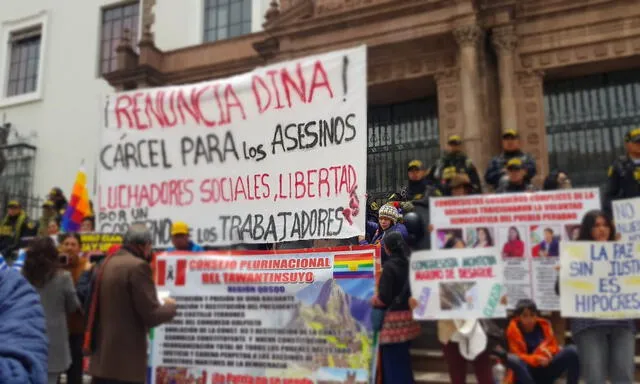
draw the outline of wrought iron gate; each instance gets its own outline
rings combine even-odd
[[[548,142],[550,169],[557,169],[567,171],[575,186],[602,186],[606,181],[606,171],[610,163],[618,156],[624,154],[624,134],[630,129],[640,126],[640,71],[634,70],[595,75],[567,80],[546,82],[544,86],[546,129]]]
[[[435,97],[403,103],[379,106],[370,106],[368,113],[368,171],[367,190],[370,195],[378,197],[394,192],[398,192],[407,182],[407,166],[409,161],[416,159],[421,160],[428,166],[434,163],[440,155],[439,134],[437,111],[437,101]]]

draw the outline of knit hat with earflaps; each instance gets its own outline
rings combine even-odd
[[[379,209],[378,213],[378,217],[381,218],[386,218],[392,220],[394,223],[399,219],[400,215],[397,208],[394,205],[390,204],[385,204]]]

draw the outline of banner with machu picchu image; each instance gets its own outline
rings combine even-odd
[[[217,252],[160,254],[156,260],[156,282],[159,295],[173,297],[178,305],[178,315],[173,321],[153,330],[149,357],[150,383],[183,382],[205,383],[306,384],[369,383],[373,356],[376,350],[371,322],[371,300],[375,291],[375,282],[380,269],[379,247],[366,246],[262,252]]]

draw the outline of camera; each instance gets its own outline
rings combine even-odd
[[[59,255],[59,260],[61,265],[63,266],[67,266],[69,263],[69,259],[68,255],[64,254],[60,254],[62,255]]]

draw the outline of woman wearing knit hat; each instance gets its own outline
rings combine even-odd
[[[399,210],[400,204],[397,202],[392,202],[384,205],[378,210],[378,227],[370,242],[366,241],[364,238],[360,238],[360,245],[372,244],[376,245],[381,243],[381,251],[382,263],[384,264],[388,257],[384,247],[384,237],[387,232],[395,231],[400,233],[406,242],[408,239],[408,232],[405,226],[401,222],[402,216]]]

